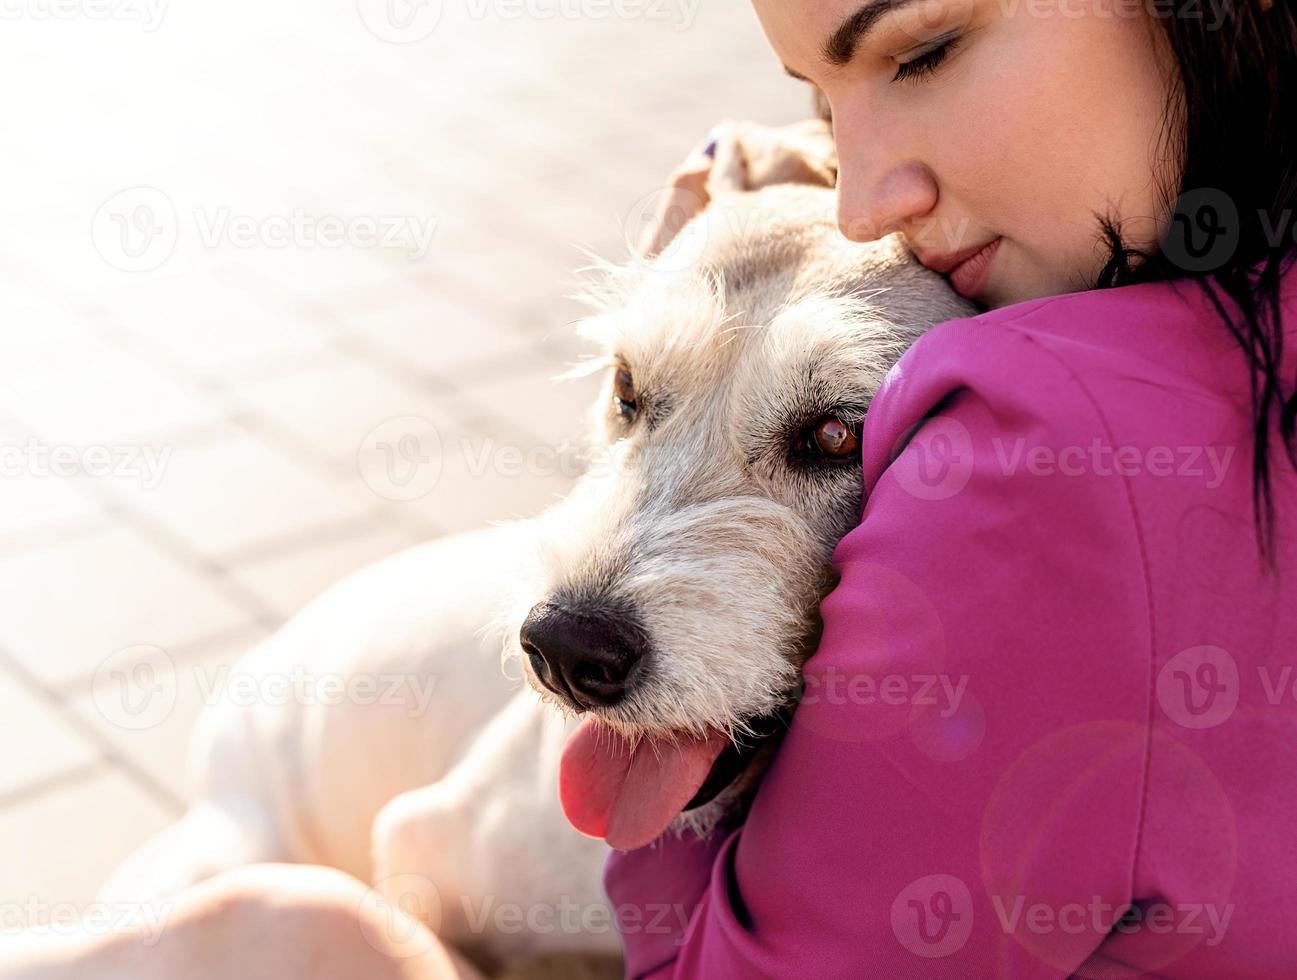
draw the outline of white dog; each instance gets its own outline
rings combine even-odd
[[[598,310],[581,328],[603,351],[579,370],[607,369],[586,473],[569,497],[535,519],[438,540],[372,566],[332,589],[242,661],[237,671],[290,675],[295,668],[370,680],[375,697],[332,704],[217,705],[203,719],[194,749],[197,797],[189,813],[126,862],[106,888],[117,901],[159,898],[232,865],[271,861],[328,864],[374,884],[431,923],[442,939],[494,970],[562,951],[617,956],[620,944],[600,886],[607,846],[635,847],[689,821],[704,830],[750,792],[793,703],[800,662],[815,648],[818,601],[832,584],[828,562],[835,543],[859,520],[861,493],[858,436],[862,417],[885,372],[922,329],[972,311],[893,236],[865,246],[848,243],[836,231],[832,190],[791,184],[738,193],[754,182],[739,156],[721,147],[707,211],[687,225],[664,256],[608,273],[592,294]]]

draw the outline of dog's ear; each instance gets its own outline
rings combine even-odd
[[[709,196],[714,197],[723,192],[752,191],[772,184],[798,183],[835,187],[837,178],[837,156],[830,124],[824,120],[812,119],[782,127],[771,127],[745,122],[727,121],[717,126],[712,135],[715,142],[714,160],[707,183]]]

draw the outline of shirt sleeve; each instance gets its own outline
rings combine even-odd
[[[1132,898],[1149,739],[1151,621],[1139,531],[1121,476],[1100,467],[1060,464],[1109,436],[1099,407],[1062,360],[1028,335],[1007,330],[991,344],[974,323],[909,351],[876,399],[862,434],[866,501],[861,522],[833,552],[839,583],[822,603],[823,639],[803,668],[804,688],[793,722],[742,824],[703,842],[665,837],[650,848],[610,856],[604,880],[615,909],[679,902],[692,913],[674,932],[624,934],[629,977],[728,977],[1049,978],[1069,976],[1095,952]]]

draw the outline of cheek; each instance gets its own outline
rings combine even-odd
[[[1151,218],[1155,211],[1154,157],[1164,99],[1165,69],[1151,36],[1158,27],[1145,17],[1107,15],[1064,4],[1064,9],[1082,12],[1082,16],[1029,17],[1024,11],[999,23],[988,35],[979,74],[994,78],[998,97],[979,103],[973,144],[959,148],[962,158],[943,149],[946,165],[964,176],[968,209],[1014,242],[1016,253],[1036,266],[1042,289],[1072,289],[1099,269],[1097,211],[1123,218],[1130,240],[1143,243],[1157,237]]]

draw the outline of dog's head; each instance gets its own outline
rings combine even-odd
[[[939,277],[920,265],[896,236],[865,245],[849,243],[836,230],[832,190],[783,184],[753,193],[723,195],[680,233],[679,244],[652,264],[612,271],[597,293],[597,311],[580,329],[602,346],[607,379],[598,405],[591,467],[571,494],[542,520],[541,580],[518,610],[526,618],[508,641],[535,689],[560,709],[585,715],[566,748],[559,790],[573,825],[622,849],[647,844],[683,813],[703,830],[752,787],[788,715],[802,663],[818,640],[818,602],[834,583],[829,559],[836,544],[860,519],[862,484],[859,433],[871,398],[890,367],[924,328],[973,311]]]

